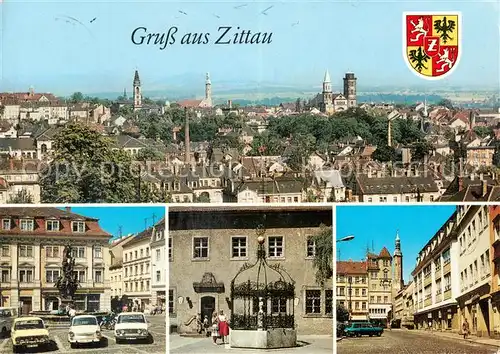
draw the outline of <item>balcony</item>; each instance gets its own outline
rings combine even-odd
[[[451,288],[450,290],[446,290],[443,295],[443,301],[447,300],[451,298]]]
[[[443,268],[443,275],[445,275],[451,272],[451,263],[449,262],[445,264]]]
[[[424,307],[428,307],[428,306],[432,305],[432,298],[427,298],[424,302]]]
[[[430,275],[424,278],[424,288],[431,284],[432,280],[431,276]]]

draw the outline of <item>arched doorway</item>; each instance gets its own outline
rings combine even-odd
[[[201,298],[201,316],[202,322],[206,315],[207,316],[209,320],[210,325],[211,321],[212,315],[215,310],[215,297],[211,296],[204,296],[202,297]]]

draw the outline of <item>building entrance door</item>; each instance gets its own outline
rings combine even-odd
[[[22,315],[28,315],[32,310],[32,298],[30,297],[20,297]]]
[[[212,315],[215,309],[215,297],[211,296],[203,296],[201,299],[201,321],[203,321],[206,315],[208,317],[209,323],[211,326],[212,319]]]
[[[485,333],[486,331],[489,337],[490,334],[490,328],[489,309],[489,304],[487,299],[483,300],[482,299],[479,303],[480,310],[484,320],[485,326]]]

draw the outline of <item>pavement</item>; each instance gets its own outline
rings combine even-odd
[[[364,353],[377,354],[401,353],[402,354],[453,354],[457,353],[464,354],[491,354],[500,353],[499,348],[497,345],[476,342],[472,340],[465,340],[457,334],[449,333],[438,333],[414,330],[386,330],[381,337],[374,337],[344,338],[337,343],[337,354],[364,354]],[[494,341],[496,344],[500,341]]]
[[[154,339],[154,344],[147,344],[143,342],[131,342],[124,344],[117,344],[114,338],[114,331],[103,329],[102,331],[104,338],[102,345],[98,347],[93,346],[80,347],[76,349],[71,349],[70,345],[67,339],[68,332],[68,328],[49,328],[49,332],[52,343],[51,347],[44,350],[41,348],[35,348],[24,351],[27,353],[84,353],[88,354],[95,353],[104,354],[108,353],[133,354],[164,354],[166,350],[166,320],[165,316],[158,315],[154,316],[147,316],[150,323],[149,329]],[[10,338],[0,338],[0,353],[13,353],[12,342]]]
[[[169,353],[173,354],[178,353],[189,353],[196,354],[200,353],[207,354],[218,353],[243,354],[271,352],[275,353],[299,353],[322,354],[324,353],[333,354],[333,337],[325,335],[313,335],[307,336],[299,335],[297,338],[298,346],[294,348],[259,350],[251,349],[231,348],[229,344],[222,344],[219,338],[218,345],[214,345],[211,337],[182,337],[177,334],[170,334],[169,339]]]

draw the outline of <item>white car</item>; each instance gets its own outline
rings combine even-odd
[[[117,317],[115,327],[115,338],[117,345],[127,340],[147,340],[150,342],[152,341],[152,337],[149,332],[148,327],[148,322],[144,314],[139,312],[126,312],[120,313]]]
[[[0,307],[0,338],[4,338],[8,336],[11,330],[14,320],[14,319],[18,317],[18,309],[14,307]]]
[[[102,339],[102,335],[100,326],[96,317],[91,315],[78,315],[73,317],[69,330],[68,335],[68,340],[72,348],[76,347],[80,344],[101,344]]]

